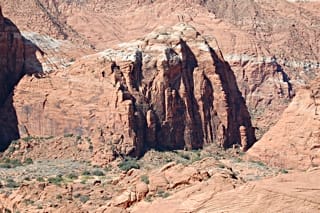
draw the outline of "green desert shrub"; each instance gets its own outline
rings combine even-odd
[[[125,171],[129,171],[129,170],[134,168],[135,169],[140,169],[140,166],[135,158],[125,158],[118,166],[121,170]]]
[[[147,184],[149,184],[150,183],[149,178],[147,175],[142,175],[141,177],[141,181]]]
[[[72,180],[74,180],[78,179],[78,175],[74,174],[75,173],[71,173],[67,175],[67,179],[68,178]]]
[[[26,158],[24,162],[24,164],[31,165],[29,164],[33,164],[33,160],[30,158]]]
[[[104,176],[105,174],[100,170],[95,170],[91,173],[95,176]]]
[[[79,198],[79,200],[83,203],[85,203],[91,198],[87,195],[81,195]]]
[[[60,184],[63,180],[62,176],[60,175],[55,176],[57,177],[52,177],[48,178],[48,182],[51,183],[55,184],[56,185],[60,185]]]
[[[19,186],[19,184],[12,179],[7,179],[6,182],[6,187],[11,188],[18,188]]]

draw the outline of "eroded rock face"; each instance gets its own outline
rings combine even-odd
[[[308,86],[299,90],[296,96],[282,115],[280,119],[248,152],[248,156],[252,159],[262,161],[267,165],[276,166],[282,168],[296,168],[304,170],[310,168],[320,166],[320,142],[319,138],[320,132],[320,118],[318,108],[320,95],[319,78],[317,78]]]
[[[242,148],[246,149],[252,145],[255,140],[254,132],[251,124],[250,117],[230,66],[224,61],[219,49],[214,50],[209,41],[205,40],[193,27],[183,24],[165,29],[159,29],[138,41],[122,44],[120,50],[108,50],[79,60],[64,72],[55,73],[44,79],[26,78],[20,83],[15,96],[21,134],[42,135],[60,135],[71,133],[89,137],[94,149],[94,155],[97,161],[101,160],[101,153],[107,153],[106,161],[112,160],[114,155],[129,155],[140,156],[146,149],[153,148],[178,149],[197,149],[208,143],[217,143],[224,147],[229,147],[233,144],[240,144],[245,141]],[[20,97],[31,95],[31,90],[33,98],[22,101]]]
[[[17,120],[16,111],[13,105],[13,90],[16,85],[25,74],[40,74],[42,71],[42,67],[36,56],[35,52],[42,52],[35,45],[22,37],[21,33],[14,23],[13,23],[8,19],[3,17],[0,6],[0,142],[0,151],[6,148],[12,140],[19,138],[18,122]]]
[[[0,104],[2,105],[12,90],[14,86],[22,75],[23,68],[24,62],[24,46],[22,38],[20,33],[16,26],[9,20],[4,18],[1,11],[1,6],[0,9],[0,55],[1,59],[0,64]]]
[[[135,0],[130,1],[124,0],[113,1],[109,0],[75,1],[21,0],[0,0],[5,13],[18,25],[25,35],[36,43],[50,56],[50,60],[45,66],[54,71],[61,64],[68,65],[68,61],[73,58],[97,51],[101,51],[108,47],[113,47],[121,42],[126,42],[143,36],[151,32],[158,26],[172,26],[178,23],[185,22],[193,26],[204,35],[215,37],[224,55],[224,59],[229,63],[236,76],[239,89],[242,93],[251,114],[253,125],[257,127],[257,139],[261,137],[279,118],[299,87],[309,82],[319,73],[319,26],[319,13],[313,9],[318,8],[319,2],[307,3],[294,3],[283,0],[265,0],[257,1],[240,0],[236,2],[231,0],[222,1],[212,0],[159,0],[155,1]],[[69,47],[63,42],[52,39],[54,38],[66,38],[74,44]],[[87,47],[96,47],[94,50]],[[278,21],[273,21],[276,16]]]
[[[205,144],[216,142],[225,147],[229,147],[233,144],[241,144],[239,128],[242,124],[246,128],[247,144],[243,144],[246,150],[254,141],[254,135],[249,114],[239,91],[232,71],[229,66],[224,60],[218,49],[217,53],[199,34],[195,29],[187,25],[181,24],[169,29],[163,29],[146,37],[142,44],[142,54],[138,51],[131,69],[127,70],[129,78],[125,85],[134,97],[134,102],[137,115],[137,123],[147,122],[147,128],[140,135],[146,135],[144,143],[151,147],[163,147],[171,149],[182,148],[192,149],[201,147]],[[140,63],[139,53],[144,57]],[[135,96],[138,91],[144,95]],[[143,131],[139,127],[136,132]]]
[[[21,35],[19,31],[16,27],[10,20],[3,17],[2,12],[0,6],[0,139],[1,143],[0,145],[0,149],[4,149],[10,142],[10,141],[19,137],[19,133],[17,127],[17,120],[15,111],[12,105],[12,92],[13,88],[23,74],[24,58],[24,46],[23,41]]]

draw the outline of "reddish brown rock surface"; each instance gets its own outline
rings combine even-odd
[[[22,38],[20,32],[17,28],[10,20],[3,17],[1,7],[0,8],[0,31],[1,35],[0,39],[0,46],[1,50],[0,53],[1,61],[0,68],[1,66],[0,74],[1,72],[0,79],[1,83],[0,94],[0,103],[3,104],[15,85],[23,74],[24,56],[24,46]]]
[[[309,86],[299,90],[296,96],[282,115],[279,121],[249,150],[248,155],[253,159],[262,161],[269,165],[287,168],[293,168],[306,169],[319,166],[320,164],[320,123],[319,110],[320,96],[319,79],[317,79]]]
[[[195,27],[203,36],[215,38],[235,74],[239,86],[253,119],[254,126],[258,127],[257,134],[258,139],[277,121],[295,93],[296,89],[310,81],[319,72],[319,24],[319,14],[313,10],[320,2],[304,3],[291,2],[283,0],[241,1],[237,3],[229,0],[223,2],[215,1],[187,0],[127,1],[123,0],[115,2],[110,0],[88,1],[42,1],[1,0],[6,13],[33,41],[37,41],[42,49],[46,49],[54,65],[58,59],[65,65],[70,64],[64,62],[89,52],[101,51],[109,47],[141,37],[160,26],[170,27],[178,23],[185,22]],[[46,38],[47,35],[57,38],[67,38],[76,45],[66,51],[59,50],[53,51],[49,44],[52,39]],[[97,48],[89,50],[89,46]],[[262,116],[265,112],[269,116]],[[62,46],[71,46],[64,43]],[[277,22],[273,18],[277,16]]]
[[[309,83],[319,74],[319,1],[307,2],[278,0],[241,0],[237,1],[197,0],[131,0],[54,1],[48,0],[0,0],[0,4],[9,20],[0,15],[0,142],[5,148],[11,140],[16,139],[0,157],[0,211],[65,212],[155,212],[159,210],[170,212],[217,212],[306,211],[319,212],[319,120],[318,116],[319,80]],[[259,141],[246,153],[242,153],[254,143],[255,137],[251,121],[257,128]],[[223,152],[221,147],[234,147]],[[126,155],[142,157],[137,160]]]
[[[224,61],[220,50],[210,44],[211,40],[205,40],[192,26],[181,24],[171,28],[161,28],[150,34],[143,39],[121,45],[121,49],[115,50],[110,49],[103,52],[80,59],[64,71],[50,74],[47,78],[38,79],[33,77],[24,78],[16,89],[15,100],[21,134],[56,136],[71,133],[75,135],[88,136],[92,142],[98,159],[102,159],[101,152],[108,156],[120,154],[140,156],[147,148],[181,149],[185,148],[190,149],[199,148],[206,144],[215,142],[224,147],[229,147],[233,144],[241,144],[241,136],[244,150],[251,146],[255,140],[254,132],[251,124],[250,117],[243,99],[238,89],[234,75],[229,65]],[[240,136],[240,125],[243,129]],[[21,97],[31,97],[26,99]]]
[[[282,176],[261,181],[248,183],[234,189],[228,179],[217,175],[209,181],[204,182],[180,191],[173,196],[166,199],[160,199],[151,203],[147,202],[141,202],[130,210],[130,212],[156,212],[160,209],[166,212],[219,212],[271,212],[315,212],[319,211],[319,201],[318,180],[319,170],[303,173],[298,173]]]
[[[12,92],[15,85],[19,81],[23,74],[24,60],[24,46],[22,38],[20,33],[16,26],[8,19],[4,18],[0,7],[0,73],[0,137],[1,143],[0,148],[3,149],[7,147],[11,140],[19,138],[19,133],[17,127],[17,120],[14,107],[12,105]]]
[[[30,42],[24,39],[15,24],[8,19],[3,17],[0,6],[0,59],[1,57],[0,66],[0,138],[1,142],[0,149],[6,148],[11,141],[19,137],[19,133],[17,125],[18,121],[17,122],[16,112],[12,102],[13,102],[13,90],[16,85],[25,74],[32,74],[39,75],[42,71],[42,66],[35,55],[37,51],[42,52]]]

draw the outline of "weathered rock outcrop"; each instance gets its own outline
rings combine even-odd
[[[41,66],[36,57],[35,56],[36,47],[31,43],[25,45],[25,41],[17,27],[8,19],[3,17],[0,6],[0,142],[1,140],[0,150],[6,148],[11,141],[19,137],[18,123],[15,110],[13,106],[13,101],[12,96],[14,87],[27,72],[29,74],[41,72]]]
[[[24,46],[22,38],[20,33],[16,26],[9,20],[3,17],[2,12],[0,6],[0,55],[1,59],[0,64],[0,74],[1,72],[0,79],[0,104],[2,105],[5,101],[15,85],[20,78],[23,74],[24,56]]]
[[[15,97],[15,103],[18,113],[20,131],[21,135],[60,135],[72,133],[76,135],[87,136],[92,144],[97,161],[104,159],[108,161],[118,154],[139,156],[148,148],[183,149],[196,149],[210,143],[217,143],[226,148],[236,144],[242,145],[243,149],[250,147],[255,140],[254,131],[251,125],[250,117],[230,66],[223,60],[223,56],[213,42],[206,40],[191,26],[182,24],[171,28],[159,29],[140,40],[134,42],[122,44],[120,50],[107,50],[98,54],[86,57],[77,61],[65,71],[50,74],[48,78],[37,79],[32,77],[28,77],[23,79],[16,90]]]
[[[4,149],[13,139],[17,139],[19,135],[17,127],[17,120],[15,111],[12,104],[12,92],[15,85],[23,74],[24,58],[24,46],[23,41],[21,35],[19,31],[16,27],[10,20],[3,17],[2,12],[0,7],[0,72],[0,139],[1,143],[0,145],[0,149]]]
[[[243,213],[248,212],[281,212],[285,211],[290,212],[317,212],[319,209],[319,197],[318,182],[320,171],[316,170],[300,173],[294,173],[287,175],[283,175],[266,179],[261,181],[252,181],[234,189],[231,184],[227,182],[228,178],[216,176],[214,180],[200,182],[204,187],[191,187],[181,190],[175,194],[166,199],[161,199],[150,202],[141,202],[131,208],[129,212],[156,212],[160,209],[163,211],[172,213],[179,212],[197,212],[201,213],[210,212],[239,212]],[[220,183],[220,188],[216,187]],[[243,196],[243,200],[238,198]]]
[[[314,81],[308,86],[299,90],[296,96],[285,111],[278,122],[249,150],[248,154],[251,159],[262,161],[269,165],[288,169],[293,168],[306,169],[319,166],[320,164],[320,127],[319,104],[320,95],[319,78]]]
[[[153,31],[157,26],[171,26],[182,22],[190,24],[196,28],[202,35],[215,37],[224,55],[225,60],[229,63],[236,76],[237,82],[246,102],[259,138],[277,121],[291,100],[291,96],[301,86],[313,79],[319,72],[320,45],[319,40],[319,13],[313,9],[318,8],[319,2],[309,3],[294,3],[284,0],[240,0],[236,2],[232,0],[221,1],[215,0],[159,0],[155,1],[147,0],[117,0],[66,1],[58,0],[53,1],[45,0],[0,0],[6,13],[31,40],[44,44],[39,46],[49,54],[54,65],[59,64],[57,58],[61,59],[63,64],[79,56],[109,47],[113,47],[117,44],[135,39]],[[76,45],[64,51],[60,50],[68,45],[62,42],[57,44],[51,37],[58,38],[66,38]],[[281,66],[283,72],[279,72],[272,59],[277,58],[276,63]],[[98,48],[89,50],[83,46]],[[47,39],[38,39],[43,36]],[[273,18],[277,16],[277,22]],[[80,53],[85,49],[85,53]]]

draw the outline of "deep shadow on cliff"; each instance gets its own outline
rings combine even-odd
[[[227,105],[233,107],[227,107],[228,113],[230,115],[232,115],[228,117],[228,126],[225,130],[229,140],[225,141],[224,148],[228,148],[235,144],[241,144],[241,145],[245,151],[247,150],[256,142],[255,129],[252,125],[251,118],[249,111],[246,105],[242,94],[239,89],[236,79],[236,77],[229,63],[220,59],[215,51],[210,47],[210,53],[213,60],[217,67],[216,71],[220,78],[222,83],[223,90],[228,91],[227,100]],[[227,70],[229,72],[223,72],[223,70]]]
[[[41,63],[37,60],[36,53],[37,52],[43,53],[38,47],[28,40],[25,39],[15,24],[8,19],[3,17],[0,6],[0,59],[1,57],[0,66],[0,151],[4,150],[10,145],[11,141],[19,138],[19,131],[16,111],[13,104],[14,88],[26,74],[40,77],[43,72]]]
[[[142,135],[140,142],[136,147],[140,147],[133,154],[135,156],[140,156],[146,151],[150,149],[166,150],[185,149],[198,149],[203,147],[208,144],[215,143],[224,148],[229,148],[235,145],[241,146],[244,151],[251,147],[256,140],[254,130],[252,126],[250,114],[237,84],[236,78],[229,64],[223,60],[222,54],[217,54],[211,47],[209,51],[209,56],[206,61],[198,61],[193,49],[189,46],[187,42],[181,39],[179,43],[181,46],[181,58],[179,58],[179,53],[169,48],[165,50],[166,59],[162,63],[163,75],[161,93],[155,95],[154,101],[146,99],[148,101],[144,105],[152,106],[150,110],[156,119],[152,119],[156,124],[151,123],[146,126],[156,126],[151,133],[145,126],[147,117],[146,112],[141,111],[142,119],[134,123],[142,123],[145,125],[134,125],[140,127],[134,129],[137,135]],[[146,72],[139,70],[139,72],[143,72],[142,78],[146,77]],[[213,63],[210,65],[204,65],[207,63]],[[148,137],[153,134],[156,137]],[[216,75],[219,80],[215,80]],[[142,152],[141,147],[145,148]],[[207,68],[199,68],[207,66]]]

